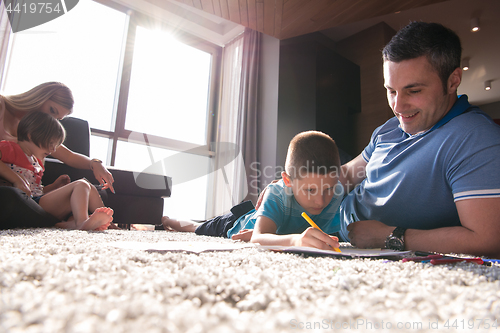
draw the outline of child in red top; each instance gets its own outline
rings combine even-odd
[[[112,221],[113,209],[105,207],[95,187],[84,179],[78,180],[45,194],[41,182],[44,169],[43,162],[46,156],[50,155],[64,141],[65,135],[64,129],[58,120],[47,114],[35,111],[23,117],[18,126],[18,142],[0,141],[0,159],[4,163],[0,163],[0,177],[23,191],[34,200],[48,213],[62,221],[55,226],[67,229],[94,230],[106,230]],[[73,214],[68,220],[64,221],[70,214]],[[89,209],[94,213],[89,216]]]

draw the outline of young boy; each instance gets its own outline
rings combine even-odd
[[[247,240],[265,245],[306,246],[322,249],[331,249],[339,246],[337,237],[328,235],[336,232],[340,229],[339,219],[334,219],[343,196],[343,189],[338,180],[338,172],[340,168],[340,159],[335,142],[326,134],[314,130],[297,134],[291,141],[288,149],[285,167],[286,172],[282,172],[282,180],[268,186],[261,205],[257,211],[253,210],[253,205],[249,202],[245,202],[232,208],[229,214],[216,217],[203,223],[199,223],[191,221],[180,221],[166,217],[161,218],[165,229],[169,228],[179,231],[195,232],[202,235],[219,236]],[[324,232],[311,227],[301,215],[305,211]]]
[[[72,213],[72,219],[65,222],[56,223],[56,227],[68,229],[93,230],[106,230],[112,221],[113,209],[105,207],[95,187],[84,179],[73,182],[48,193],[44,194],[41,179],[44,171],[43,162],[46,156],[50,155],[64,141],[65,135],[64,129],[57,119],[43,112],[33,111],[22,118],[17,128],[18,142],[0,141],[0,160],[5,163],[0,163],[0,177],[23,191],[34,200],[47,212],[60,220],[64,220]],[[88,215],[89,209],[94,213],[90,216]]]

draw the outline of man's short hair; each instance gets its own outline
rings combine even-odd
[[[448,79],[454,70],[460,66],[462,49],[460,39],[455,32],[437,23],[413,22],[400,30],[383,49],[383,60],[398,63],[405,60],[415,59],[422,56],[426,56],[429,62],[439,75],[446,93]]]
[[[30,112],[22,118],[18,126],[17,136],[19,141],[30,141],[41,148],[49,148],[51,142],[59,145],[64,141],[66,134],[64,129],[60,122],[50,115],[39,111]]]
[[[338,149],[334,140],[326,134],[318,131],[306,131],[298,134],[291,140],[288,149],[285,166],[286,173],[293,179],[300,179],[310,173],[325,175],[334,172],[338,175],[340,164],[340,159]]]

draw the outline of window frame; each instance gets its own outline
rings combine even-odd
[[[178,19],[172,14],[175,19],[169,24],[171,14],[163,11],[159,13],[150,11],[149,7],[136,10],[132,4],[119,3],[118,0],[91,0],[96,3],[118,11],[126,16],[121,35],[121,45],[117,46],[120,53],[116,64],[117,70],[114,79],[114,94],[110,112],[111,121],[109,129],[90,127],[92,138],[102,138],[107,140],[106,156],[98,155],[107,165],[113,167],[121,160],[121,151],[117,158],[117,151],[122,143],[129,142],[139,144],[146,148],[152,161],[153,154],[150,146],[161,149],[180,152],[185,151],[190,154],[206,157],[209,161],[209,169],[207,175],[205,195],[208,199],[215,189],[215,182],[212,170],[217,161],[217,146],[216,141],[224,129],[219,128],[222,88],[223,43],[213,42],[214,39],[199,37],[204,35],[204,27],[202,27],[201,33],[188,33],[196,21],[189,21],[182,32],[176,25]],[[129,130],[125,129],[130,82],[132,71],[136,26],[151,27],[162,27],[164,32],[172,32],[176,39],[185,44],[211,54],[211,66],[208,87],[208,96],[206,114],[206,145],[196,144]],[[8,70],[6,60],[11,56],[13,36],[7,28],[8,33],[4,43],[0,45],[0,86],[4,78],[4,71]],[[212,210],[210,201],[206,201],[203,208],[206,217],[208,212]],[[154,117],[150,117],[150,122],[154,121]],[[193,31],[201,32],[196,27]],[[101,149],[100,154],[104,153]],[[200,191],[199,187],[196,191]]]
[[[215,141],[217,134],[216,124],[218,115],[222,54],[223,48],[172,26],[165,19],[152,17],[109,0],[92,0],[101,4],[123,12],[127,15],[128,20],[123,39],[121,61],[119,65],[118,80],[115,92],[115,100],[112,112],[111,130],[107,131],[91,127],[91,135],[109,139],[108,154],[106,164],[111,166],[115,165],[117,145],[118,141],[132,142],[162,148],[177,151],[189,150],[203,156],[213,157],[215,153],[210,143]],[[206,116],[207,116],[206,145],[200,145],[159,136],[127,130],[125,124],[130,83],[132,69],[136,30],[137,26],[156,29],[160,28],[162,31],[171,32],[177,40],[185,44],[211,54],[211,65]],[[135,141],[131,137],[140,137],[144,139]]]

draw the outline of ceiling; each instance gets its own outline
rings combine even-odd
[[[245,26],[279,39],[284,39],[319,31],[333,40],[337,41],[370,27],[383,21],[396,30],[414,20],[441,23],[457,32],[462,41],[463,57],[470,57],[470,70],[464,73],[459,93],[468,93],[470,102],[479,105],[500,101],[500,0],[167,0],[143,0],[143,2],[176,14],[200,25],[205,25],[203,31],[210,30],[217,31],[214,41],[220,45],[239,32]],[[469,31],[472,16],[480,17],[481,31],[474,33]],[[492,90],[484,91],[485,80],[492,80]],[[138,0],[120,0],[124,2],[138,2]]]
[[[279,39],[285,39],[361,20],[443,1],[446,0],[367,0],[313,0],[176,0],[179,2],[261,32]]]
[[[336,42],[355,33],[363,30],[383,21],[397,31],[411,21],[438,22],[455,31],[461,39],[463,51],[461,56],[470,58],[470,69],[463,72],[462,82],[459,88],[459,94],[467,93],[472,104],[481,105],[500,101],[500,0],[450,0],[447,1],[405,11],[395,14],[386,15],[324,30],[321,32]],[[474,33],[470,32],[470,24],[472,15],[480,18],[480,31]],[[484,88],[485,80],[492,80],[492,89],[487,92]]]

